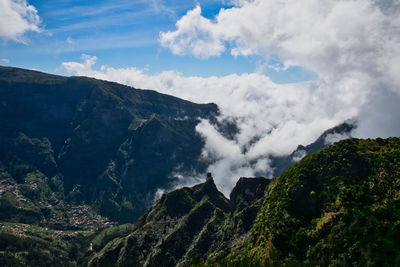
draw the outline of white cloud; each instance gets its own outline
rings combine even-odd
[[[156,191],[155,195],[154,196],[153,202],[154,202],[161,198],[166,192],[166,190],[162,188],[158,188]]]
[[[344,139],[351,138],[351,134],[349,133],[331,133],[333,134],[328,134],[325,138],[324,142],[326,145],[330,145],[334,143]]]
[[[12,41],[25,43],[26,41],[23,36],[27,31],[39,32],[41,31],[39,26],[40,22],[40,18],[36,9],[33,5],[28,4],[27,0],[0,0],[0,38],[7,40],[12,40]]]
[[[394,92],[388,89],[371,92],[368,103],[362,106],[359,112],[358,120],[360,121],[359,126],[352,135],[363,138],[374,138],[381,137],[383,138],[395,136],[400,137],[400,120],[399,116],[400,112],[400,94]]]
[[[292,159],[294,162],[298,162],[299,161],[308,154],[307,153],[305,150],[298,150],[300,151],[296,151],[292,157]]]
[[[7,64],[11,61],[10,60],[6,58],[2,58],[0,61],[5,64]]]
[[[218,39],[218,34],[214,30],[214,24],[208,19],[201,16],[201,9],[199,5],[196,8],[190,11],[176,23],[178,30],[174,32],[160,33],[160,40],[162,45],[170,48],[173,53],[180,55],[194,54],[197,57],[205,58],[218,55],[225,51],[225,48],[222,41]]]
[[[97,57],[95,56],[91,56],[84,54],[82,54],[81,59],[83,61],[82,63],[74,62],[66,62],[62,63],[62,67],[66,69],[67,71],[68,72],[76,74],[82,76],[87,76],[91,77],[96,76],[97,78],[96,72],[91,70],[92,66],[96,63]],[[107,80],[107,78],[105,77],[98,77],[98,78]]]
[[[261,174],[265,176],[270,176],[272,173],[269,167],[270,162],[266,154],[260,156],[254,157],[248,153],[243,152],[243,144],[236,140],[228,140],[221,135],[207,120],[203,120],[195,129],[205,138],[205,145],[202,156],[207,159],[213,158],[214,162],[208,167],[208,171],[212,173],[215,179],[215,183],[221,192],[228,196],[239,178],[242,177],[250,177]]]

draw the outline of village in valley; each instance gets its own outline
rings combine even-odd
[[[107,219],[107,218],[94,213],[90,206],[82,204],[74,205],[63,203],[55,198],[42,199],[38,201],[34,201],[23,195],[20,189],[21,185],[16,183],[12,178],[4,179],[0,179],[0,201],[7,204],[11,207],[29,213],[32,207],[36,210],[48,212],[49,216],[42,216],[36,224],[20,223],[6,222],[0,223],[0,232],[6,232],[20,237],[33,236],[41,237],[46,236],[70,238],[91,233],[103,228],[115,225],[117,224]],[[43,181],[42,179],[37,181],[28,181],[24,184],[31,192],[40,191]],[[50,193],[54,195],[54,191]]]

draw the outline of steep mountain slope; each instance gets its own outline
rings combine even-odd
[[[245,266],[284,265],[295,266],[299,265],[314,266],[397,266],[400,262],[400,229],[399,225],[400,211],[400,138],[395,138],[371,140],[349,139],[340,142],[307,156],[277,179],[269,180],[262,178],[240,179],[230,196],[230,208],[226,207],[228,202],[216,189],[212,179],[208,179],[206,183],[190,188],[184,188],[165,195],[141,218],[132,233],[116,238],[91,257],[90,266],[101,266],[115,264],[122,266],[204,266]]]
[[[37,175],[47,181],[57,180],[59,188],[57,192],[61,192],[75,204],[88,204],[103,215],[121,222],[133,222],[151,203],[157,188],[166,187],[173,182],[175,178],[169,176],[174,169],[204,171],[206,164],[198,160],[204,141],[195,133],[195,128],[200,118],[211,118],[219,113],[215,104],[200,105],[151,91],[136,89],[114,83],[81,77],[63,77],[14,68],[0,67],[0,123],[2,127],[0,134],[0,164],[3,176],[7,176],[12,183],[19,184],[25,183],[28,176]]]
[[[229,247],[234,245],[232,241],[240,238],[247,233],[253,222],[264,197],[264,191],[271,181],[264,178],[241,178],[237,185],[232,193],[230,202],[217,190],[212,177],[208,177],[206,182],[190,188],[183,188],[164,195],[135,225],[136,229],[129,235],[115,239],[109,243],[90,260],[89,265],[94,266],[116,265],[125,266],[165,266],[188,265],[192,263],[226,255]]]

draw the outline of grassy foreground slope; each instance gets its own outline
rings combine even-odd
[[[342,141],[317,152],[310,154],[282,175],[266,197],[251,231],[251,236],[246,242],[243,249],[232,253],[229,258],[221,259],[220,264],[247,262],[259,262],[267,265],[282,264],[336,266],[400,266],[400,138],[379,139],[373,140],[350,139]]]

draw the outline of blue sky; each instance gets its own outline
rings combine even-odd
[[[136,0],[94,1],[62,0],[58,1],[44,0],[30,0],[28,3],[36,8],[41,20],[40,24],[41,32],[31,32],[27,31],[24,35],[26,42],[22,43],[3,39],[0,52],[1,64],[66,75],[67,73],[60,66],[61,62],[78,61],[82,54],[93,55],[97,56],[97,66],[105,65],[117,68],[124,68],[133,66],[140,69],[146,69],[151,73],[172,70],[179,72],[186,76],[205,76],[251,73],[260,68],[264,61],[261,57],[255,55],[232,57],[229,52],[225,52],[218,56],[205,59],[199,59],[189,55],[181,56],[175,55],[168,49],[160,46],[159,37],[160,32],[173,31],[175,27],[175,23],[190,10],[200,5],[202,9],[202,16],[213,20],[222,8],[229,9],[233,6],[225,3],[230,1],[212,0],[182,1],[174,0]],[[292,67],[285,71],[276,71],[270,68],[263,68],[263,72],[274,81],[280,83],[294,82],[308,80],[315,78],[315,74],[299,67]]]

